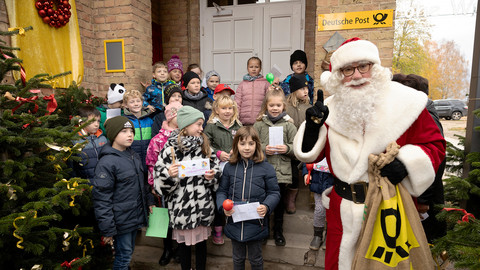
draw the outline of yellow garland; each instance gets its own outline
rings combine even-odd
[[[13,31],[17,30],[19,31],[19,35],[22,36],[26,35],[25,34],[25,28],[17,27],[13,27],[15,28],[8,28],[8,31]]]
[[[27,218],[24,216],[20,216],[16,218],[15,218],[13,222],[13,225],[15,229],[13,233],[13,236],[19,240],[16,245],[18,249],[24,249],[24,247],[20,245],[24,240],[23,237],[19,236],[16,232],[19,228],[15,222],[18,220]],[[34,218],[37,218],[37,211],[34,211]]]
[[[87,250],[87,245],[89,242],[92,249],[94,248],[93,242],[91,239],[87,239],[86,241],[82,243],[82,239],[81,235],[75,230],[77,229],[79,225],[76,225],[72,232],[72,235],[68,236],[70,234],[66,232],[64,238],[66,238],[63,242],[63,243],[65,246],[66,247],[62,248],[63,251],[67,251],[68,249],[70,239],[74,236],[74,234],[78,236],[79,237],[78,244],[77,242],[78,246],[84,245],[83,252],[83,257],[85,257],[85,254]]]
[[[62,182],[66,182],[67,184],[67,189],[70,190],[75,190],[76,187],[78,187],[78,185],[77,181],[74,181],[73,185],[72,183],[72,188],[70,187],[69,182],[68,180],[64,179],[62,179]],[[75,206],[74,202],[75,198],[76,195],[71,195],[72,200],[69,204],[70,207],[74,207]]]
[[[84,258],[85,256],[85,254],[87,250],[87,245],[85,245],[89,242],[92,249],[94,248],[93,241],[91,239],[87,239],[84,243],[83,256]]]

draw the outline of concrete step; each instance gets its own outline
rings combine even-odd
[[[322,250],[315,252],[309,251],[309,244],[312,238],[312,234],[290,233],[285,231],[286,246],[276,246],[273,239],[268,239],[267,243],[263,246],[263,256],[265,261],[291,265],[301,266],[306,264],[319,267],[324,267],[324,251]],[[231,240],[224,236],[225,241],[225,245],[214,245],[209,237],[207,241],[207,248],[209,256],[232,257],[232,249]],[[145,228],[137,236],[136,246],[139,246],[155,248],[163,248],[163,241],[161,238],[149,237],[145,237]],[[157,263],[162,253],[158,253],[154,256]]]

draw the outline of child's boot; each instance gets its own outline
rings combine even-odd
[[[298,192],[298,188],[294,189],[289,188],[287,192],[287,194],[285,202],[285,209],[286,213],[290,214],[294,214],[296,211],[296,199]]]
[[[214,229],[214,234],[212,238],[213,238],[213,244],[218,245],[223,245],[224,243],[223,234],[222,236],[223,228],[222,226],[215,226]]]
[[[314,236],[310,244],[310,249],[313,250],[317,251],[323,243],[323,235],[324,227],[314,227]]]

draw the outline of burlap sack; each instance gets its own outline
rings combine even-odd
[[[371,269],[421,269],[434,269],[434,261],[417,211],[411,196],[401,183],[394,187],[387,178],[380,176],[380,169],[393,160],[398,153],[400,147],[394,142],[389,144],[385,153],[369,156],[369,186],[365,203],[364,221],[357,244],[356,253],[352,265],[352,269],[360,270]]]

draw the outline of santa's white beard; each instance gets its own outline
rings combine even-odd
[[[335,106],[332,115],[332,125],[343,130],[347,135],[352,134],[364,134],[365,131],[375,126],[376,120],[375,105],[381,103],[386,89],[388,89],[391,78],[391,74],[389,70],[382,67],[372,67],[372,77],[358,80],[343,84],[341,81],[341,76],[332,76],[326,86],[326,90],[330,93],[334,94],[333,99]],[[358,85],[366,82],[370,82],[361,88],[354,88],[348,86],[350,85]]]

